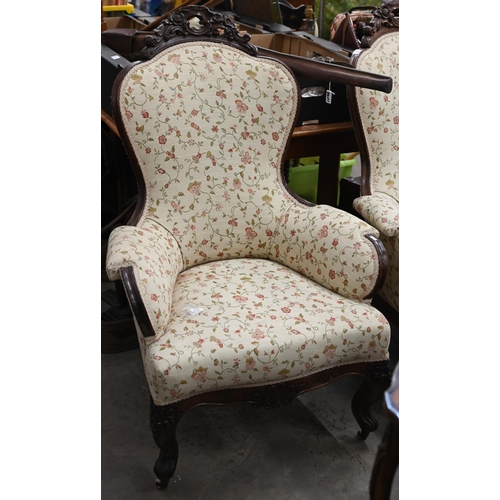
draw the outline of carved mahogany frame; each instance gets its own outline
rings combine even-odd
[[[362,375],[362,383],[351,401],[351,410],[360,427],[358,437],[364,440],[372,432],[378,428],[378,421],[371,415],[370,407],[382,397],[390,382],[389,360],[380,362],[360,363],[335,367],[295,380],[291,380],[259,387],[243,387],[232,389],[225,389],[197,395],[170,405],[158,406],[151,399],[150,416],[150,425],[155,442],[160,449],[159,455],[154,467],[157,488],[162,489],[166,488],[170,479],[174,474],[178,459],[178,444],[176,436],[177,426],[182,416],[188,411],[200,405],[232,405],[246,403],[256,404],[267,409],[276,407],[289,403],[299,395],[309,391],[323,387],[340,378],[350,375]]]
[[[224,389],[196,395],[166,406],[158,406],[152,402],[150,421],[154,439],[161,451],[154,468],[159,489],[166,487],[176,468],[178,453],[176,430],[180,418],[189,410],[199,405],[232,405],[242,403],[251,403],[268,408],[288,403],[300,394],[326,385],[344,376],[354,374],[362,376],[362,382],[351,403],[352,412],[360,427],[359,438],[364,439],[379,426],[369,410],[375,401],[381,399],[390,382],[389,361],[359,363],[334,367],[294,380],[289,380],[260,387],[245,387]],[[291,68],[292,75],[315,75],[326,80],[372,88],[387,92],[392,88],[392,80],[386,77],[363,72],[338,64],[328,64],[266,50],[258,49],[249,43],[250,36],[240,36],[234,23],[220,13],[213,13],[204,7],[195,6],[177,10],[167,17],[152,33],[144,37],[144,47],[140,55],[143,60],[149,59],[170,46],[187,41],[204,39],[228,44],[254,56],[277,59]],[[128,224],[136,225],[146,204],[146,189],[145,182],[122,121],[119,109],[118,91],[125,75],[142,61],[138,60],[121,72],[114,84],[112,98],[114,114],[117,127],[134,169],[138,187],[138,201]],[[155,333],[140,294],[133,267],[121,268],[122,281],[140,333],[145,337],[152,337]],[[367,235],[379,255],[380,269],[379,276],[371,296],[376,294],[383,284],[387,270],[387,257],[382,243],[372,235]],[[200,21],[201,28],[194,28],[189,21],[196,16]],[[281,166],[282,176],[284,168],[284,160]],[[287,145],[291,139],[290,133]]]

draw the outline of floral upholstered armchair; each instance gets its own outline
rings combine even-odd
[[[375,11],[375,26],[366,28],[367,34],[362,40],[362,48],[354,52],[351,61],[357,69],[389,76],[393,79],[393,90],[387,94],[377,90],[348,86],[350,110],[360,150],[361,166],[361,196],[353,201],[354,208],[366,221],[380,231],[380,238],[386,249],[388,256],[388,274],[380,294],[387,304],[395,310],[399,312],[399,4],[393,0],[384,4]]]
[[[151,426],[160,454],[154,468],[159,488],[166,487],[176,468],[178,452],[175,430],[181,416],[196,405],[248,402],[268,407],[288,402],[298,395],[349,374],[361,375],[362,383],[351,404],[363,439],[378,426],[369,409],[391,382],[388,366],[390,329],[386,318],[369,303],[384,281],[386,257],[376,229],[359,219],[330,206],[313,206],[297,199],[283,182],[284,153],[291,136],[301,96],[293,72],[280,61],[259,56],[248,35],[242,37],[228,18],[202,7],[187,7],[172,14],[146,39],[142,59],[124,69],[115,82],[113,92],[114,114],[119,132],[138,175],[139,202],[128,224],[115,229],[108,240],[107,271],[111,280],[122,279],[134,317],[151,398]],[[364,81],[367,85],[390,90],[390,78],[308,61],[344,81]]]

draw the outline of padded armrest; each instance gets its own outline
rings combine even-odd
[[[106,268],[109,279],[113,281],[120,279],[119,269],[132,266],[143,302],[154,330],[157,334],[161,333],[169,318],[171,310],[173,289],[177,276],[182,269],[182,256],[175,238],[159,225],[147,222],[142,227],[128,226],[122,226],[113,230],[109,238]]]
[[[364,299],[371,293],[377,283],[379,272],[379,257],[374,245],[365,235],[371,234],[378,237],[378,231],[355,216],[330,206],[320,205],[308,208],[294,207],[284,217],[275,234],[270,257],[312,279],[322,285],[347,298]]]
[[[389,196],[383,193],[374,193],[376,194],[364,196],[357,198],[353,201],[353,205],[357,212],[370,224],[376,228],[382,233],[389,237],[399,236],[399,203]]]

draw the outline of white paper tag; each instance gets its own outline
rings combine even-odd
[[[331,82],[329,82],[329,87],[327,91],[326,92],[325,100],[327,104],[331,104],[332,102],[332,96],[336,94],[332,91],[331,90]]]

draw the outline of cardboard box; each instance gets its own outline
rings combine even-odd
[[[351,121],[345,85],[318,80],[312,74],[310,78],[298,77],[302,97],[297,125],[332,123],[347,122]],[[300,31],[295,34],[272,33],[268,34],[251,34],[250,43],[260,47],[291,55],[307,58],[311,58],[315,55],[330,59],[336,63],[349,64],[349,58],[338,44],[320,39],[311,35],[302,35]]]
[[[118,17],[105,17],[104,20],[106,24],[107,29],[122,29],[120,28],[143,30],[148,23],[144,21],[126,14]]]

